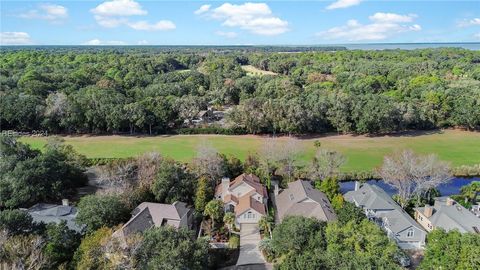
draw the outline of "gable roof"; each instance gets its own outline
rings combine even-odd
[[[178,228],[182,226],[182,220],[188,219],[188,215],[193,210],[187,207],[186,203],[180,202],[175,202],[172,204],[164,204],[147,202],[143,202],[132,211],[132,218],[117,231],[114,234],[123,238],[132,233],[142,232],[152,227],[158,227],[168,225]]]
[[[282,221],[285,216],[292,215],[310,217],[314,217],[320,220],[327,221],[336,220],[336,216],[330,203],[325,194],[313,188],[309,181],[298,180],[288,184],[288,188],[284,190],[276,196],[276,204],[279,217]]]
[[[447,199],[450,197],[437,197],[435,201],[433,208],[433,214],[429,219],[433,226],[443,228],[446,230],[458,229],[461,232],[474,232],[478,233],[478,230],[480,230],[480,219],[472,213],[467,209],[458,203],[454,201],[454,205],[447,205]],[[419,207],[414,209],[423,213],[425,208],[423,207]]]
[[[28,211],[34,222],[49,224],[47,223],[60,223],[61,221],[65,221],[68,228],[79,232],[86,226],[82,225],[78,225],[75,221],[77,213],[77,209],[75,207],[67,205],[59,205],[51,204],[39,203],[26,210]]]
[[[265,206],[263,203],[259,202],[253,198],[249,195],[246,195],[241,197],[237,200],[239,200],[238,204],[234,207],[235,214],[237,217],[242,214],[251,209],[252,209],[261,214],[264,215],[266,214]]]
[[[256,192],[260,194],[264,197],[267,197],[267,191],[264,185],[261,184],[260,180],[256,175],[252,174],[247,174],[243,173],[235,178],[230,184],[230,189],[233,189],[238,186],[244,183],[248,184],[249,185],[253,188],[254,188]]]
[[[345,201],[354,202],[358,205],[366,209],[381,211],[378,217],[386,219],[388,224],[385,226],[388,228],[394,233],[399,233],[411,227],[415,227],[419,230],[424,231],[417,222],[396,203],[383,189],[375,185],[371,185],[365,182],[358,190],[348,192],[344,195]]]
[[[354,191],[350,191],[345,194],[344,198],[349,201],[353,201],[357,204],[367,209],[378,210],[393,210],[397,207],[400,207],[393,200],[384,190],[379,187],[375,185],[371,185],[365,182],[358,190]]]

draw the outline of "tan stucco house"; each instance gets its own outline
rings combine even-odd
[[[228,178],[223,178],[221,183],[216,187],[215,194],[215,198],[224,202],[225,211],[229,211],[235,213],[237,225],[240,225],[246,223],[258,223],[262,216],[265,216],[267,212],[266,208],[268,196],[266,188],[260,183],[260,179],[256,176],[252,174],[242,174],[232,181]]]

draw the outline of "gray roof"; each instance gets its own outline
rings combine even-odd
[[[299,180],[288,184],[288,188],[284,190],[276,196],[276,205],[280,221],[285,217],[290,215],[297,216],[314,217],[320,220],[327,221],[336,220],[336,216],[332,207],[328,199],[325,194],[313,188],[309,181]]]
[[[382,189],[376,185],[372,185],[365,183],[358,190],[354,191],[350,191],[345,194],[344,197],[347,201],[353,202],[359,206],[367,209],[378,210],[393,210],[399,207],[387,193]]]
[[[467,209],[461,205],[456,202],[452,205],[447,205],[447,197],[437,197],[435,201],[433,208],[433,212],[432,217],[428,218],[434,227],[438,227],[447,230],[457,229],[461,232],[479,232],[480,228],[480,218],[476,216]],[[424,213],[424,207],[414,208],[416,210]]]
[[[34,222],[43,223],[47,224],[50,223],[59,223],[65,221],[68,228],[75,231],[79,232],[85,227],[82,225],[78,225],[75,220],[77,214],[77,210],[75,207],[66,205],[59,205],[51,204],[39,203],[26,210],[31,216]]]
[[[396,234],[401,232],[411,227],[414,227],[422,231],[424,231],[422,227],[407,213],[381,188],[375,185],[371,185],[365,182],[358,190],[347,192],[344,196],[345,200],[355,203],[358,206],[370,210],[378,211],[377,217],[386,219],[388,223],[386,227]]]
[[[178,228],[184,226],[188,226],[188,215],[194,211],[191,208],[187,207],[186,203],[180,202],[176,202],[172,204],[166,204],[143,202],[132,211],[132,217],[128,222],[123,225],[121,229],[114,233],[115,235],[123,237],[132,233],[142,232],[154,226],[157,227],[168,225]]]

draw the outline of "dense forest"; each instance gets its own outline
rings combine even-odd
[[[480,129],[480,52],[454,48],[413,50],[349,51],[341,48],[290,50],[281,51],[274,48],[176,48],[79,48],[20,48],[2,50],[0,56],[0,130],[15,130],[20,131],[47,130],[51,133],[109,133],[130,132],[155,134],[174,132],[196,117],[199,112],[209,107],[229,109],[221,128],[239,133],[288,133],[297,134],[331,132],[370,134],[392,132],[403,130],[453,127]],[[248,72],[243,68],[247,64],[269,73],[265,74]]]

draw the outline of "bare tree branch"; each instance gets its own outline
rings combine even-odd
[[[326,149],[318,149],[313,159],[309,169],[309,175],[311,179],[318,180],[322,180],[326,178],[335,176],[339,172],[339,168],[344,164],[346,160],[344,156],[340,153],[332,150]]]
[[[405,208],[409,200],[416,196],[418,199],[427,192],[427,191],[451,180],[452,177],[449,163],[441,161],[433,154],[423,156],[415,154],[412,150],[405,150],[384,158],[384,162],[378,173],[386,183],[397,189],[401,206]]]

